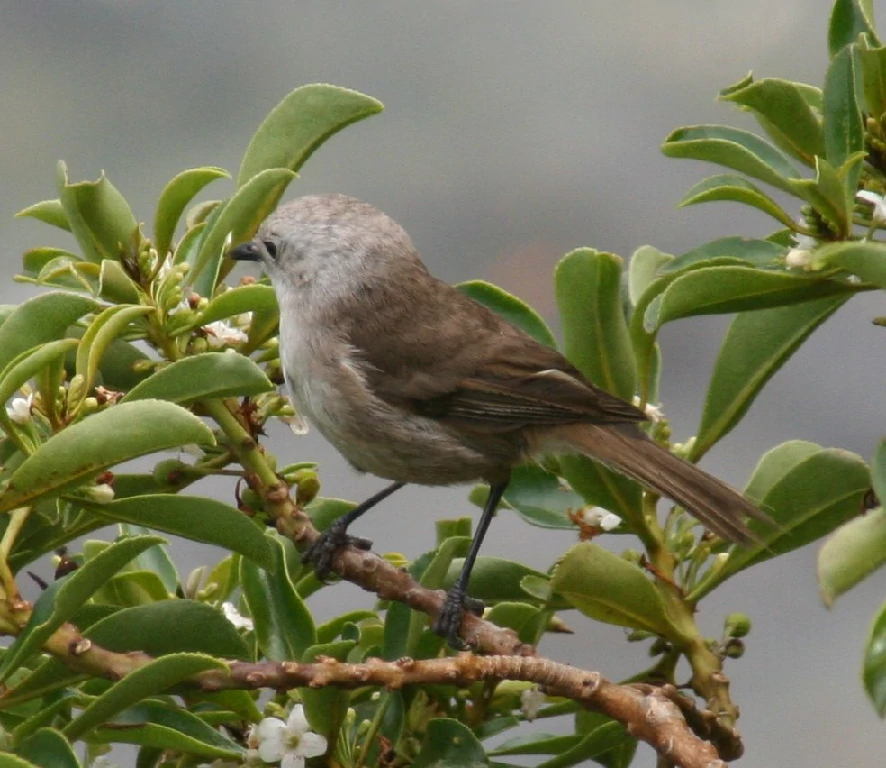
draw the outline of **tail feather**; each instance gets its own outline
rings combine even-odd
[[[634,425],[604,426],[582,424],[579,428],[576,424],[561,433],[561,438],[573,448],[636,480],[646,487],[677,502],[714,532],[724,538],[741,543],[751,543],[759,539],[745,524],[746,517],[772,524],[772,520],[739,492],[724,482],[670,452],[650,439]]]

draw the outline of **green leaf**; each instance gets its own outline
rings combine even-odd
[[[215,321],[250,312],[277,312],[277,304],[275,292],[271,285],[253,284],[238,287],[228,290],[216,296],[202,312],[199,321],[202,326]]]
[[[732,322],[723,341],[710,381],[699,428],[689,459],[695,463],[718,441],[731,431],[743,417],[767,382],[815,330],[830,317],[849,298],[837,296],[786,307],[782,307],[739,313]]]
[[[817,573],[821,595],[826,606],[830,607],[835,599],[856,585],[886,563],[886,510],[882,507],[871,511],[862,517],[850,521],[835,531],[819,550],[817,561]]]
[[[546,733],[527,733],[507,740],[489,752],[490,756],[513,755],[529,755],[558,754],[575,745],[581,740],[580,736],[572,734],[568,735],[558,735]]]
[[[57,260],[66,260],[72,264],[75,264],[81,261],[79,256],[67,250],[51,247],[39,247],[27,250],[22,257],[22,264],[24,274],[31,277],[37,278],[49,264]]]
[[[0,758],[0,765],[3,768],[47,768],[47,766],[41,766],[12,754],[3,754]]]
[[[92,321],[83,335],[78,346],[75,369],[85,380],[84,387],[87,392],[92,390],[99,364],[113,340],[124,333],[128,326],[137,319],[155,311],[154,307],[146,306],[124,306],[110,306],[103,311]]]
[[[175,654],[159,658],[130,673],[96,698],[71,722],[62,731],[72,741],[80,738],[126,709],[153,695],[164,692],[176,684],[206,670],[225,670],[227,665],[211,657],[200,654]]]
[[[230,178],[230,174],[223,169],[215,167],[202,167],[183,171],[175,176],[165,187],[158,200],[154,222],[154,246],[162,259],[171,249],[172,242],[177,225],[185,209],[193,199],[206,185],[220,178]]]
[[[705,267],[736,265],[745,264],[764,269],[780,266],[784,263],[784,248],[778,244],[767,240],[730,236],[707,242],[682,254],[663,264],[658,272],[659,276],[668,275],[682,272],[690,268],[697,269]]]
[[[649,245],[644,245],[634,252],[628,265],[628,293],[631,304],[635,306],[639,303],[647,288],[651,285],[658,275],[658,270],[668,263],[675,257],[671,254],[665,253]]]
[[[481,280],[473,280],[461,283],[456,286],[459,291],[493,311],[508,322],[526,332],[537,341],[550,347],[557,348],[556,341],[551,331],[543,319],[525,302],[494,284]]]
[[[727,562],[714,576],[688,597],[694,601],[734,574],[748,567],[801,547],[828,534],[861,512],[863,499],[870,487],[870,474],[863,460],[857,455],[838,449],[815,449],[809,444],[798,441],[771,451],[762,458],[745,492],[775,521],[770,527],[754,521],[749,524],[757,535],[759,542],[749,545],[731,548]],[[764,496],[759,495],[761,489],[767,489]],[[757,474],[762,474],[763,480],[757,481]]]
[[[21,744],[16,750],[19,756],[42,768],[80,768],[80,764],[70,744],[59,730],[47,727],[39,729]],[[4,756],[0,761],[4,761]]]
[[[222,258],[226,239],[230,233],[235,244],[245,239],[242,233],[253,231],[275,207],[290,181],[296,176],[293,172],[285,168],[270,168],[252,177],[247,183],[240,185],[234,195],[210,216],[192,265],[188,278],[196,287],[203,271],[213,278]],[[211,296],[214,283],[203,285],[202,295]]]
[[[164,540],[154,536],[143,536],[123,539],[109,546],[101,553],[86,563],[65,579],[54,583],[43,592],[35,604],[28,623],[0,660],[0,681],[5,680],[28,658],[39,650],[54,632],[63,624],[114,574],[147,548]]]
[[[828,45],[829,55],[833,58],[847,46],[855,42],[860,34],[865,34],[871,42],[876,43],[877,39],[872,22],[864,3],[860,0],[837,0],[834,4],[830,18],[828,32]]]
[[[832,57],[826,77],[823,96],[824,136],[826,150],[825,157],[835,167],[839,167],[854,154],[864,150],[864,128],[861,110],[863,98],[860,69],[855,45],[847,45]],[[855,194],[860,167],[846,182],[846,195],[850,201]]]
[[[330,137],[348,125],[383,110],[383,104],[356,91],[324,84],[312,84],[297,88],[286,96],[267,116],[251,139],[241,163],[237,179],[237,187],[242,187],[258,174],[270,168],[287,168],[294,172],[298,170],[313,152]],[[243,229],[241,239],[247,239],[254,233]]]
[[[546,575],[516,561],[490,556],[479,556],[476,561],[469,580],[468,591],[470,595],[490,603],[502,601],[529,600],[529,594],[519,586],[525,577],[530,576],[547,581]],[[447,575],[440,585],[445,589],[451,587],[460,573],[464,564],[462,557],[452,560]]]
[[[881,717],[886,717],[886,603],[879,613],[875,616],[865,648],[863,671],[863,678],[865,690],[873,703],[876,710]]]
[[[103,174],[95,182],[68,183],[66,163],[59,161],[57,175],[59,196],[72,232],[76,238],[86,260],[98,263],[103,259],[119,260],[123,252],[127,250],[138,224],[126,200]]]
[[[56,341],[48,342],[25,352],[9,363],[0,375],[0,404],[5,403],[21,388],[23,384],[57,361],[63,359],[65,355],[77,345],[77,339],[63,339]]]
[[[824,141],[820,119],[813,111],[802,93],[795,83],[775,78],[767,78],[757,81],[745,80],[720,92],[720,100],[733,102],[753,112],[764,129],[776,145],[810,167],[814,166],[815,156],[824,156]]]
[[[242,747],[196,715],[184,709],[156,700],[149,700],[141,702],[119,713],[108,721],[105,727],[97,727],[90,738],[99,743],[123,743],[152,746],[166,750],[213,758],[242,758],[246,752]]]
[[[715,201],[727,201],[738,202],[760,210],[787,226],[795,226],[792,216],[758,187],[740,176],[729,174],[717,174],[699,182],[690,189],[679,203],[680,207]]]
[[[585,501],[581,496],[565,486],[556,475],[543,469],[539,465],[525,464],[515,469],[504,495],[505,501],[524,519],[531,524],[546,528],[575,529],[575,524],[568,517],[569,511],[576,511],[585,506]]]
[[[853,286],[839,281],[774,272],[738,266],[723,266],[698,269],[679,276],[650,305],[645,314],[644,322],[647,330],[656,330],[666,323],[684,317],[709,314],[722,314],[784,306],[830,297],[845,296],[855,291]]]
[[[765,182],[790,194],[794,194],[789,180],[799,178],[799,173],[782,152],[761,138],[744,130],[718,125],[698,125],[679,128],[670,134],[662,146],[663,153],[668,157],[696,159],[721,165]]]
[[[172,494],[156,494],[120,499],[101,505],[87,505],[93,512],[109,519],[129,523],[178,535],[192,540],[215,545],[236,552],[252,560],[261,567],[272,572],[275,566],[275,562],[268,539],[258,526],[237,509],[224,503],[210,498]]]
[[[868,241],[860,241],[826,244],[815,251],[815,259],[826,267],[841,269],[856,275],[863,280],[874,284],[882,289],[886,289],[886,244]]]
[[[121,403],[154,398],[177,403],[187,403],[203,399],[237,396],[249,396],[272,390],[274,386],[259,367],[246,356],[235,353],[207,352],[182,359],[163,367],[129,391]]]
[[[563,325],[564,355],[591,381],[609,392],[630,401],[636,390],[636,364],[627,329],[621,295],[622,260],[615,255],[588,249],[579,249],[568,253],[555,268],[555,291]]]
[[[275,537],[269,536],[268,540],[275,559],[273,574],[259,568],[252,560],[242,560],[240,566],[240,581],[242,590],[255,626],[256,641],[264,656],[270,661],[300,661],[305,650],[317,642],[315,627],[310,612],[295,589],[286,559],[284,546],[292,546],[290,542],[285,543]]]
[[[30,217],[59,228],[70,232],[71,228],[64,208],[60,200],[56,199],[40,201],[39,202],[24,209],[15,214],[16,217]]]
[[[861,48],[859,54],[862,71],[862,78],[866,112],[878,120],[886,111],[886,48],[879,47],[871,49]]]
[[[139,456],[192,443],[213,444],[212,431],[197,417],[177,405],[155,400],[119,404],[90,416],[53,436],[22,463],[10,478],[6,492],[0,499],[0,512],[30,503],[41,497],[62,492],[93,478],[109,467]]]
[[[101,264],[98,290],[100,297],[118,304],[128,304],[137,305],[141,303],[144,296],[142,289],[131,279],[119,262],[105,259]]]
[[[419,752],[412,764],[414,768],[476,768],[489,765],[483,747],[468,727],[457,720],[446,718],[434,718],[428,722],[427,729]]]
[[[7,318],[0,328],[0,368],[4,368],[15,358],[24,352],[44,343],[64,338],[67,328],[82,316],[97,309],[99,305],[92,299],[67,293],[56,292],[41,295],[23,302]]]
[[[649,631],[667,637],[680,636],[668,621],[660,595],[640,568],[597,545],[588,542],[578,544],[567,552],[555,567],[551,582],[552,593],[560,596],[585,615],[602,622]]]
[[[151,374],[151,369],[140,369],[138,365],[149,359],[147,355],[132,344],[118,338],[112,341],[99,365],[99,371],[101,382],[105,387],[119,391],[128,391]]]
[[[331,749],[335,746],[335,741],[347,713],[350,696],[346,689],[334,686],[328,686],[324,688],[315,689],[306,687],[301,692],[306,716],[313,730],[327,738]],[[347,662],[350,651],[357,645],[353,640],[311,646],[305,651],[303,663],[315,663],[318,657],[333,658],[341,662]]]
[[[793,180],[791,184],[796,194],[812,206],[831,226],[836,235],[840,237],[847,237],[851,231],[853,199],[855,185],[864,155],[856,152],[838,169],[822,157],[816,158],[816,178]]]
[[[565,455],[558,458],[559,473],[574,490],[578,492],[587,504],[602,507],[630,521],[640,507],[642,489],[638,483],[584,456],[578,455]]]

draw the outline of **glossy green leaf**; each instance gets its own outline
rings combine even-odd
[[[435,718],[429,721],[419,753],[412,764],[413,768],[478,768],[489,765],[483,747],[468,727],[457,720],[446,718]]]
[[[825,266],[844,270],[856,275],[863,280],[874,284],[881,288],[886,290],[886,244],[868,241],[834,243],[823,246],[815,252],[816,259]]]
[[[585,500],[578,494],[564,485],[556,475],[543,469],[539,465],[525,464],[515,469],[504,495],[505,501],[526,521],[538,527],[568,529],[575,528],[575,524],[568,517],[569,511],[576,511],[585,506]]]
[[[182,681],[207,670],[224,670],[227,665],[211,657],[200,654],[186,654],[182,653],[161,657],[130,673],[92,701],[81,714],[64,728],[63,733],[71,740],[79,739],[124,710],[155,694],[166,692],[169,688]]]
[[[749,524],[760,540],[756,543],[741,547],[732,547],[725,565],[717,572],[716,577],[706,581],[690,598],[695,600],[731,576],[748,567],[801,547],[826,535],[861,513],[863,499],[870,487],[870,474],[864,461],[857,455],[838,449],[814,449],[810,444],[797,441],[763,456],[746,491],[775,522],[770,527],[752,520]],[[763,482],[756,482],[756,475],[763,473]],[[761,499],[758,490],[768,487]]]
[[[871,49],[863,48],[859,50],[859,55],[862,71],[863,92],[865,101],[866,112],[877,119],[886,112],[886,47],[878,47]]]
[[[101,262],[98,290],[100,297],[118,304],[129,304],[136,305],[140,303],[144,297],[143,291],[128,275],[120,262],[113,261],[105,259]]]
[[[632,305],[636,306],[640,301],[647,288],[651,285],[658,275],[658,270],[668,263],[675,257],[671,254],[665,253],[649,245],[643,245],[633,253],[628,266],[628,296]]]
[[[71,227],[61,201],[56,199],[42,201],[28,207],[17,213],[15,217],[30,217],[59,228],[71,232]]]
[[[817,574],[823,602],[830,607],[837,598],[886,564],[886,509],[880,507],[859,518],[850,521],[835,531],[819,550],[817,561]]]
[[[72,232],[76,238],[86,260],[98,263],[104,258],[118,260],[128,247],[138,225],[129,205],[120,193],[103,174],[94,182],[69,183],[67,175],[67,168],[64,162],[59,161],[57,175],[59,197]]]
[[[826,77],[823,98],[824,136],[827,160],[835,167],[839,167],[855,153],[863,151],[865,147],[863,121],[861,111],[863,100],[861,73],[855,45],[847,45],[832,57]],[[846,182],[846,195],[849,200],[855,195],[860,166]]]
[[[562,597],[570,604],[589,617],[607,623],[650,631],[666,637],[676,635],[676,630],[669,624],[660,595],[640,568],[597,545],[588,542],[576,545],[565,554],[555,567],[551,582],[552,593]]]
[[[22,265],[24,275],[31,277],[37,278],[49,264],[57,259],[65,259],[72,263],[76,263],[81,260],[78,255],[66,250],[58,248],[45,246],[30,249],[22,255]]]
[[[205,220],[190,227],[185,233],[177,245],[173,257],[173,261],[176,265],[186,263],[193,266],[200,248],[207,225]]]
[[[178,571],[169,553],[167,543],[154,545],[138,555],[132,562],[127,570],[152,572],[161,581],[167,595],[175,594],[180,586]],[[153,532],[146,526],[121,521],[117,526],[122,536],[132,536],[149,535]]]
[[[849,297],[837,296],[795,305],[740,313],[732,322],[722,343],[719,355],[713,370],[697,435],[689,459],[695,463],[718,441],[732,430],[742,418],[767,382],[815,330],[830,317]]]
[[[548,326],[538,313],[522,300],[491,283],[481,280],[473,280],[461,283],[456,286],[460,292],[489,308],[504,319],[527,333],[537,341],[553,348],[557,347],[556,340]]]
[[[238,188],[244,186],[259,173],[272,168],[286,168],[296,172],[313,152],[330,137],[348,125],[383,110],[383,105],[374,99],[352,90],[324,84],[312,84],[297,88],[286,96],[267,116],[251,139],[241,163],[237,179]],[[243,230],[243,239],[250,237],[252,232]]]
[[[157,536],[144,536],[123,539],[109,546],[101,553],[87,562],[64,580],[56,582],[44,591],[37,601],[27,624],[0,660],[0,680],[6,680],[25,660],[38,651],[53,633],[63,624],[114,574],[147,548],[163,541]]]
[[[698,125],[680,128],[671,133],[664,142],[662,150],[667,157],[696,159],[717,164],[758,179],[793,195],[789,179],[799,178],[799,173],[781,151],[756,135],[743,130],[720,125]]]
[[[137,385],[124,397],[123,403],[153,398],[178,403],[186,403],[201,399],[235,396],[249,396],[272,390],[274,386],[259,367],[244,355],[233,353],[207,352],[182,359],[163,367]]]
[[[777,78],[766,78],[756,81],[750,77],[720,92],[720,99],[732,102],[754,113],[763,128],[777,146],[813,168],[815,156],[824,156],[824,141],[821,122],[795,83]]]
[[[22,386],[26,382],[53,363],[59,361],[70,351],[77,346],[77,339],[62,339],[43,344],[25,352],[9,363],[0,375],[0,404],[7,402]]]
[[[863,670],[863,678],[865,690],[873,703],[876,710],[881,717],[886,717],[886,603],[874,619],[865,648]]]
[[[377,614],[373,611],[367,610],[355,610],[333,618],[317,627],[317,636],[319,644],[327,644],[340,637],[342,632],[346,625],[351,624],[358,624],[363,621],[370,618],[376,618]]]
[[[155,400],[146,400],[119,404],[90,416],[58,433],[43,444],[12,474],[6,492],[0,499],[0,512],[30,503],[43,496],[59,493],[93,478],[109,467],[139,456],[192,443],[214,443],[212,432],[200,419],[177,405]]]
[[[211,215],[194,260],[188,279],[196,284],[202,272],[214,273],[223,255],[226,238],[233,233],[234,244],[246,238],[241,233],[253,231],[275,207],[290,181],[295,177],[295,173],[285,168],[272,168],[263,171],[249,179],[247,183],[240,185],[234,195],[225,202],[222,207]],[[204,288],[202,295],[211,296],[211,291]]]
[[[88,506],[93,512],[109,519],[139,525],[177,535],[196,541],[215,545],[236,552],[252,560],[266,570],[273,571],[275,562],[268,539],[260,528],[240,511],[229,505],[211,498],[173,494],[155,494],[119,499],[107,504]]]
[[[724,266],[694,270],[680,276],[663,291],[647,309],[644,320],[647,331],[657,329],[666,323],[684,317],[709,314],[722,314],[784,306],[831,297],[846,296],[855,290],[852,285],[833,280],[768,271],[738,266]]]
[[[255,626],[256,641],[264,656],[270,661],[300,661],[305,650],[317,642],[315,627],[310,612],[296,591],[286,559],[284,546],[292,546],[290,542],[285,543],[275,537],[268,536],[268,541],[275,560],[273,574],[260,568],[251,560],[243,559],[240,565],[240,581],[242,590]]]
[[[816,179],[806,179],[792,180],[791,185],[797,195],[807,202],[832,228],[838,237],[846,237],[851,232],[854,186],[851,186],[857,177],[863,158],[862,154],[856,153],[847,160],[844,168],[837,169],[825,159],[820,157],[816,158]],[[847,176],[852,176],[852,180],[847,182]]]
[[[544,755],[559,754],[574,746],[581,740],[580,736],[572,734],[568,735],[558,735],[547,733],[527,733],[508,739],[489,752],[490,756],[515,755]]]
[[[204,325],[219,320],[249,312],[277,312],[277,304],[275,292],[271,285],[253,284],[237,287],[220,294],[213,299],[200,315],[200,323]]]
[[[740,176],[729,174],[719,174],[707,178],[693,186],[678,204],[682,207],[708,202],[719,201],[738,202],[760,210],[787,226],[795,226],[792,216],[758,187]]]
[[[118,338],[111,342],[99,364],[99,379],[101,384],[107,388],[125,392],[136,386],[140,382],[152,374],[151,369],[143,369],[139,366],[149,359],[147,355],[131,343]]]
[[[90,738],[99,743],[122,743],[152,746],[166,750],[210,758],[243,758],[245,750],[234,741],[196,715],[187,710],[156,700],[149,700],[138,703],[119,713],[109,720],[104,727],[95,728]]]
[[[518,562],[491,556],[479,556],[476,561],[469,580],[468,591],[470,595],[490,603],[501,601],[528,600],[530,596],[520,587],[520,583],[527,575],[547,580],[544,574]],[[445,589],[450,588],[460,573],[464,564],[463,558],[457,558],[452,561],[447,574],[441,585]]]
[[[223,169],[215,167],[202,167],[183,171],[175,176],[165,187],[158,200],[154,221],[154,245],[162,259],[170,249],[177,225],[185,209],[202,189],[211,182],[220,178],[230,178],[228,172]]]
[[[66,293],[55,292],[41,295],[25,301],[10,314],[0,328],[0,368],[4,368],[15,358],[24,352],[44,343],[55,341],[64,337],[68,327],[85,314],[95,311],[99,306],[93,299]]]
[[[42,768],[80,768],[80,764],[70,744],[60,731],[49,727],[39,729],[23,742],[16,751],[20,757]],[[5,755],[0,760],[5,765]]]
[[[328,686],[320,689],[306,688],[302,689],[301,694],[306,716],[313,730],[327,738],[331,748],[346,716],[350,698],[347,690],[336,686]],[[357,645],[353,640],[310,646],[304,653],[303,663],[315,663],[318,657],[333,658],[342,662],[347,661],[349,652]]]
[[[764,269],[771,268],[782,265],[784,261],[784,248],[778,244],[767,240],[730,236],[707,242],[673,258],[661,267],[658,273],[659,276],[669,275],[685,271],[690,268],[697,269],[708,266],[712,267],[745,264]]]
[[[109,306],[92,321],[83,335],[78,346],[75,369],[76,373],[84,377],[86,392],[92,391],[100,361],[114,339],[123,334],[131,323],[155,311],[151,306],[127,306]]]
[[[611,393],[628,400],[634,396],[636,385],[636,364],[627,329],[621,294],[622,260],[615,255],[588,249],[578,249],[568,254],[560,261],[555,270],[555,292],[563,326],[564,354],[589,380]]]
[[[876,43],[877,39],[872,23],[871,4],[869,0],[836,0],[833,6],[829,22],[828,33],[828,48],[830,56],[834,57],[848,45],[855,42],[860,34],[865,34],[871,42]]]

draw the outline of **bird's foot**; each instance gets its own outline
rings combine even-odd
[[[337,551],[343,547],[352,546],[360,550],[367,551],[371,549],[372,542],[364,538],[348,535],[346,525],[337,525],[334,521],[310,546],[302,555],[302,563],[313,567],[318,579],[325,582],[333,571],[332,562]]]
[[[480,600],[469,597],[461,587],[455,586],[448,591],[443,604],[432,626],[432,630],[437,634],[446,638],[450,646],[457,650],[470,650],[471,646],[460,636],[459,632],[466,612],[481,616],[484,610],[484,603]]]

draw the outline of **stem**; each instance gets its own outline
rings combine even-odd
[[[18,600],[19,596],[13,573],[9,565],[8,558],[17,537],[28,517],[32,508],[28,506],[14,509],[9,514],[9,522],[0,541],[0,582],[4,592],[3,596],[8,603]]]

